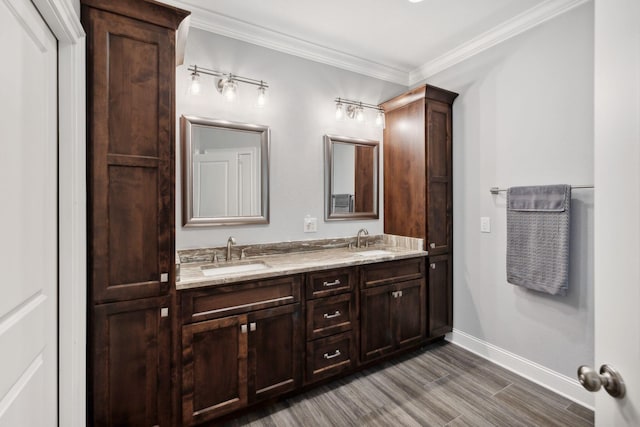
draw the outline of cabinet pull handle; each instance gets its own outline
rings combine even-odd
[[[169,274],[167,273],[161,273],[160,278],[160,282],[163,283],[168,282],[168,278]]]
[[[335,279],[333,282],[329,282],[325,281],[323,284],[324,287],[328,287],[338,285],[342,284],[341,283],[339,279]]]
[[[434,243],[430,243],[430,248],[435,248],[436,246],[436,244]]]
[[[392,291],[392,295],[395,299],[396,298],[402,297],[403,293],[402,291],[394,291],[393,293]]]
[[[251,322],[250,325],[250,331],[255,331],[257,326],[256,327],[256,322]]]
[[[245,324],[240,325],[241,327],[241,333],[246,334],[247,332],[247,325]]]
[[[341,355],[341,353],[339,349],[336,349],[334,353],[330,355],[331,354],[325,353],[323,357],[328,360],[339,356]]]
[[[430,266],[431,269],[434,270],[436,269],[436,265],[435,263],[431,263]]]
[[[341,313],[339,310],[337,310],[333,313],[335,314],[331,314],[325,313],[323,317],[326,319],[330,319],[338,317],[342,314]]]
[[[169,311],[168,307],[162,307],[160,310],[160,314],[161,318],[165,318],[168,317],[169,313]]]

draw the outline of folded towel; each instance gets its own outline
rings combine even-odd
[[[568,287],[571,187],[567,185],[552,185],[550,186],[516,187],[509,188],[507,192],[507,282],[554,295],[566,295]]]

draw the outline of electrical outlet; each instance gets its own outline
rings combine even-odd
[[[490,217],[481,217],[480,220],[480,231],[486,233],[490,233],[491,231],[491,224]]]
[[[306,234],[307,233],[317,232],[317,218],[308,216],[307,215],[304,219],[304,223],[303,230]]]

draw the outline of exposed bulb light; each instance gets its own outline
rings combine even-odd
[[[267,101],[266,91],[266,87],[262,85],[258,87],[258,96],[256,102],[256,106],[260,108],[264,107]]]
[[[199,74],[196,66],[193,72],[192,72],[190,76],[190,80],[189,93],[194,95],[198,95],[201,91],[200,75]]]
[[[222,89],[220,89],[221,94],[225,97],[227,101],[232,102],[236,99],[237,91],[237,83],[233,80],[233,76],[231,76],[227,79],[219,80],[218,87]]]
[[[379,110],[376,115],[375,124],[376,126],[384,129],[385,127],[385,115],[384,111],[380,110]]]
[[[363,122],[364,120],[364,111],[362,106],[358,106],[355,112],[355,117],[358,122]]]
[[[336,104],[336,109],[335,113],[337,121],[338,120],[342,120],[345,116],[344,105],[338,99],[338,101]]]

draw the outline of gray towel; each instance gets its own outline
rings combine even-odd
[[[513,187],[508,189],[507,196],[507,282],[554,295],[566,295],[568,287],[571,187],[567,185],[551,185],[549,186]]]

